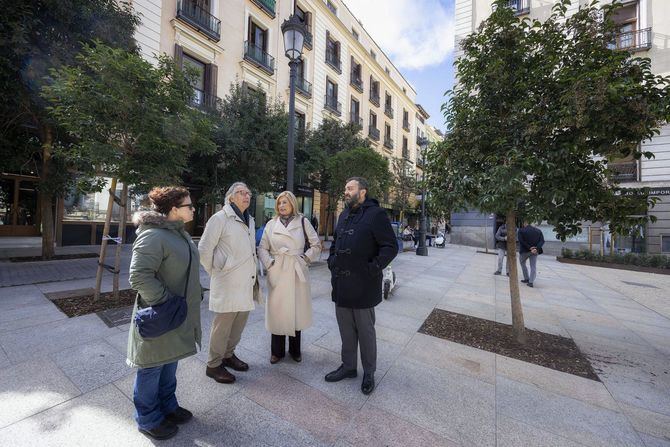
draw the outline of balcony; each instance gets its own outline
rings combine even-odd
[[[250,62],[259,68],[265,71],[270,75],[274,74],[274,70],[275,62],[274,58],[267,53],[260,47],[255,46],[248,41],[245,41],[244,59]]]
[[[375,92],[371,91],[370,93],[369,100],[372,104],[378,107],[380,106],[380,97],[378,92]]]
[[[359,93],[363,93],[363,83],[360,77],[353,73],[351,73],[350,79],[350,83]]]
[[[408,120],[403,120],[403,124],[402,126],[405,131],[409,132],[410,130],[410,125]]]
[[[380,130],[375,127],[371,125],[369,127],[368,135],[371,139],[375,141],[379,141],[380,137]]]
[[[307,98],[311,98],[312,96],[312,84],[304,79],[305,78],[297,77],[295,87],[297,92],[301,94]]]
[[[221,21],[204,9],[197,5],[195,1],[191,0],[178,0],[176,18],[185,23],[191,26],[214,41],[219,42],[221,35]]]
[[[416,154],[416,166],[419,167],[423,167],[424,163],[424,162],[421,156],[420,151],[417,151]]]
[[[200,110],[204,112],[215,112],[217,109],[217,105],[220,100],[217,96],[211,95],[203,91],[198,89],[194,89],[194,94],[190,100],[189,105]]]
[[[391,105],[389,104],[385,104],[385,111],[386,116],[392,119],[393,117],[393,109]]]
[[[276,1],[274,0],[253,0],[251,1],[255,4],[262,10],[272,18],[275,18],[276,14],[275,13],[275,5]]]
[[[416,137],[416,142],[417,146],[421,146],[423,142],[422,137],[418,135]]]
[[[393,149],[394,145],[394,143],[390,136],[386,135],[385,134],[383,144],[385,148],[392,149]]]
[[[342,73],[341,68],[341,62],[338,54],[337,54],[331,50],[327,49],[326,54],[326,59],[325,61],[327,65],[328,65],[340,74]]]
[[[611,49],[614,49],[632,52],[645,51],[651,49],[652,45],[652,35],[651,28],[647,28],[641,30],[625,32],[620,33],[615,36],[614,41],[610,46]]]
[[[313,36],[311,30],[311,25],[305,24],[306,32],[305,36],[304,37],[304,47],[310,50],[313,48]]]
[[[334,114],[338,116],[341,116],[341,103],[336,100],[338,99],[334,96],[325,95],[324,108]]]
[[[410,157],[409,150],[407,148],[403,148],[402,153],[402,157],[407,160],[410,161]]]
[[[361,117],[358,114],[352,113],[350,115],[350,123],[360,126],[362,129],[363,125],[363,121]]]
[[[626,162],[608,163],[608,168],[613,172],[612,179],[617,182],[634,182],[638,180],[638,161],[628,161]]]

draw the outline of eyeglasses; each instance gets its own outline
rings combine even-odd
[[[195,208],[192,203],[187,203],[189,204],[184,204],[176,206],[176,208],[190,207],[188,208],[195,211]]]
[[[239,194],[243,196],[252,196],[252,193],[248,191],[240,190],[241,191],[237,191],[236,194]]]

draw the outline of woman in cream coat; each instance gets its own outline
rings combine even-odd
[[[318,235],[307,218],[297,213],[297,201],[292,192],[284,191],[278,197],[275,205],[276,217],[267,223],[258,249],[259,259],[267,270],[268,296],[266,308],[266,327],[272,334],[271,363],[275,363],[285,356],[285,338],[289,335],[289,352],[294,361],[301,362],[300,343],[300,331],[310,327],[312,323],[312,307],[308,265],[320,258],[321,246]],[[305,252],[305,234],[311,247]]]

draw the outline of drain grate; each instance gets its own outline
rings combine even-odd
[[[660,288],[653,285],[642,283],[627,281],[622,281],[623,283],[635,286],[649,288],[659,289]]]
[[[130,322],[132,316],[133,306],[129,306],[121,308],[110,309],[103,311],[97,313],[98,317],[110,328],[120,326]]]

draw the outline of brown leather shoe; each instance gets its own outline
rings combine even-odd
[[[226,367],[229,367],[237,371],[246,371],[249,369],[249,365],[238,358],[234,354],[229,358],[224,358],[222,365]]]
[[[270,363],[273,364],[274,364],[278,363],[281,359],[280,357],[273,355],[271,355]]]
[[[234,375],[228,371],[226,369],[223,364],[218,367],[213,368],[209,367],[206,368],[206,373],[207,377],[213,378],[216,382],[221,383],[225,383],[227,384],[234,383],[236,379]]]

